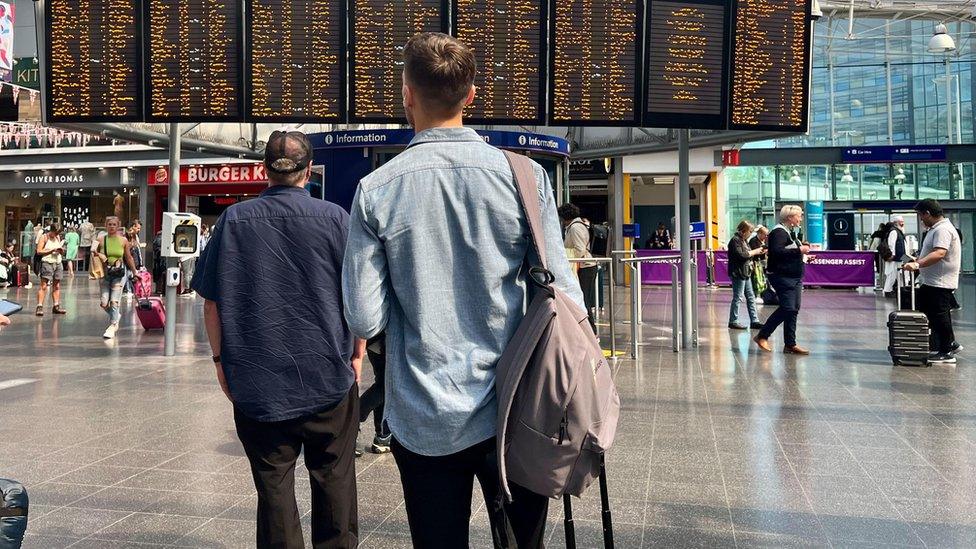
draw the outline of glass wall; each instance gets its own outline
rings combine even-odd
[[[938,144],[950,142],[948,116],[952,117],[952,143],[974,143],[973,104],[973,57],[970,25],[958,22],[948,23],[949,33],[955,37],[959,49],[949,60],[948,98],[946,80],[946,60],[943,56],[927,53],[927,44],[934,31],[935,21],[915,19],[892,21],[859,17],[855,19],[853,39],[848,39],[846,14],[841,21],[826,17],[816,21],[812,69],[810,130],[808,134],[780,139],[776,146],[791,147],[903,144]]]

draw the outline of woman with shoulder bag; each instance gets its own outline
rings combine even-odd
[[[749,221],[743,220],[738,224],[737,231],[728,244],[728,275],[732,282],[732,296],[729,319],[729,329],[746,330],[746,326],[738,323],[739,305],[744,295],[750,318],[750,328],[755,329],[763,328],[756,307],[756,302],[751,280],[753,273],[753,258],[763,254],[763,248],[751,249],[747,240],[753,229],[753,225]]]
[[[126,265],[134,273],[136,268],[132,255],[130,241],[122,232],[119,218],[112,216],[106,218],[106,234],[98,239],[96,255],[104,266],[104,275],[100,282],[101,295],[99,303],[109,316],[110,324],[102,335],[106,339],[113,339],[117,332],[121,315],[119,309],[122,291],[126,276]]]

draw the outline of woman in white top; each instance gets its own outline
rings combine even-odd
[[[54,304],[52,311],[54,315],[63,315],[68,313],[60,305],[61,290],[61,281],[63,277],[63,256],[65,252],[64,244],[61,238],[61,226],[57,223],[52,223],[47,233],[41,235],[38,241],[37,254],[40,258],[40,269],[39,273],[41,284],[38,292],[35,316],[44,316],[44,305],[48,287],[52,287],[51,295]]]

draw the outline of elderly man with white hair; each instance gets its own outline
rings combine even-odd
[[[890,257],[882,257],[885,262],[885,280],[884,291],[886,296],[890,297],[894,295],[897,280],[902,264],[909,259],[908,249],[906,243],[906,237],[904,233],[905,221],[903,216],[895,214],[890,217],[889,229],[886,238],[887,250],[890,250]]]
[[[809,355],[810,351],[797,345],[796,338],[797,319],[800,308],[805,270],[805,256],[810,252],[810,246],[801,240],[797,233],[803,219],[803,209],[796,205],[785,205],[780,212],[780,223],[769,233],[767,263],[768,280],[779,297],[779,307],[768,319],[755,338],[757,344],[763,351],[772,352],[769,339],[775,330],[782,324],[784,328],[784,354]]]

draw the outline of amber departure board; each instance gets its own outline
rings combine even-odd
[[[267,122],[342,122],[345,118],[345,34],[345,0],[248,0],[248,83],[247,118],[252,121]]]
[[[726,123],[727,85],[726,73],[729,30],[727,0],[692,0],[683,2],[655,1],[650,3],[649,22],[646,28],[647,46],[646,102],[645,106],[644,125],[658,127],[712,129],[723,129]]]
[[[402,56],[403,46],[410,37],[421,32],[442,32],[446,30],[446,0],[350,0],[350,120],[356,122],[383,122],[396,123],[405,121],[402,103]]]
[[[643,0],[554,0],[550,28],[551,59],[550,108],[549,121],[556,125],[637,126],[640,118],[640,88],[641,44],[643,28]]]
[[[243,115],[242,4],[239,0],[146,0],[146,58],[147,118],[152,121],[189,121],[196,122],[241,120]]]
[[[807,126],[808,113],[810,20],[808,0],[738,0],[733,20],[734,24],[732,62],[730,114],[730,128],[743,130],[804,131]]]
[[[141,32],[141,2],[134,0],[49,0],[46,7],[45,42],[47,55],[44,106],[46,121],[53,122],[139,121],[142,117]]]
[[[545,3],[538,0],[454,0],[452,12],[452,29],[455,36],[474,50],[478,66],[476,81],[477,92],[474,103],[465,110],[465,120],[472,123],[497,124],[540,124],[544,122],[545,84]]]

